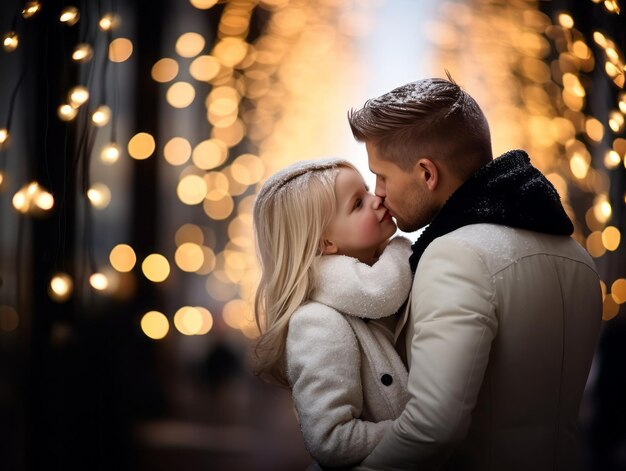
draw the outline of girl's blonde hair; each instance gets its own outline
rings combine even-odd
[[[298,307],[308,300],[314,288],[314,262],[321,253],[323,236],[335,212],[336,203],[335,180],[340,167],[356,168],[341,158],[301,162],[290,166],[270,177],[261,188],[254,205],[253,220],[257,253],[261,266],[261,279],[256,293],[254,311],[257,325],[261,333],[255,348],[255,374],[272,378],[285,387],[289,386],[286,374],[285,349],[289,320]]]

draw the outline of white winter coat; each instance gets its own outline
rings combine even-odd
[[[411,360],[409,382],[410,399],[404,411],[360,469],[412,470],[457,469],[466,471],[511,470],[575,470],[579,462],[576,424],[579,406],[597,339],[601,318],[601,296],[598,276],[591,258],[571,237],[550,235],[493,224],[473,224],[458,229],[434,240],[422,255],[416,273],[410,301],[410,316],[406,320],[407,357]]]
[[[382,437],[392,420],[399,416],[407,400],[407,372],[393,345],[393,334],[396,322],[394,314],[406,300],[412,283],[412,274],[408,263],[410,244],[406,239],[396,238],[390,242],[377,262],[369,266],[349,257],[336,255],[322,256],[317,267],[316,289],[310,302],[300,307],[293,315],[289,324],[286,351],[288,376],[306,448],[320,464],[335,467],[357,464],[365,458]]]

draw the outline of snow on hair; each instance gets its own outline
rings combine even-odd
[[[256,323],[261,334],[257,341],[255,351],[255,374],[274,380],[284,386],[289,387],[286,375],[284,354],[289,320],[297,308],[309,299],[313,288],[315,261],[320,254],[323,235],[335,212],[335,180],[340,167],[348,167],[356,170],[353,165],[343,159],[326,159],[298,162],[276,173],[265,182],[256,198],[253,211],[253,223],[257,254],[261,267],[261,278],[256,292],[254,310]]]

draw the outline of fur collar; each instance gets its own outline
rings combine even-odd
[[[441,236],[467,225],[483,223],[497,224],[544,233],[556,235],[572,235],[573,225],[564,210],[557,192],[553,186],[541,172],[531,165],[530,160],[525,151],[514,150],[506,153],[481,168],[460,187],[452,195],[412,247],[412,254],[410,258],[411,268],[414,273],[421,256],[431,242]]]
[[[327,255],[319,257],[315,270],[316,287],[311,297],[312,300],[329,306],[342,313],[362,318],[375,319],[389,316],[395,313],[406,300],[412,284],[412,276],[408,260],[411,253],[410,241],[401,237],[395,237],[387,246],[376,263],[371,266],[360,262],[354,258],[341,255]]]

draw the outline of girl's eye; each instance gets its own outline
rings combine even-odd
[[[357,209],[361,207],[362,205],[362,199],[358,198],[355,202],[354,209]]]

